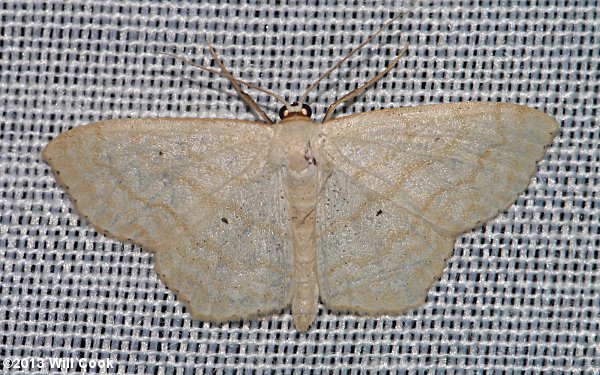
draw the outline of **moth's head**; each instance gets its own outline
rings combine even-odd
[[[293,102],[290,107],[286,106],[282,106],[279,112],[280,119],[285,120],[283,119],[288,119],[294,116],[297,116],[306,118],[310,118],[312,114],[312,110],[310,106],[306,104],[299,105],[298,102]]]

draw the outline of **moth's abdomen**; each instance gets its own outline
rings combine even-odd
[[[288,168],[284,171],[283,183],[289,207],[289,212],[292,226],[293,244],[293,259],[294,263],[293,282],[292,311],[297,331],[306,331],[314,320],[317,313],[319,292],[317,282],[315,224],[318,187],[318,175],[316,166],[308,164],[306,169],[296,172]]]

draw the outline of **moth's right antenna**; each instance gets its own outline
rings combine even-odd
[[[327,122],[331,117],[336,107],[342,103],[355,97],[361,93],[367,88],[383,77],[386,74],[396,66],[399,61],[408,49],[408,45],[402,49],[394,60],[381,72],[360,87],[352,91],[336,101],[327,108],[326,114],[323,120],[323,123]]]
[[[298,102],[298,106],[302,106],[308,95],[320,82],[326,78],[342,64],[357,52],[370,42],[384,30],[390,24],[400,18],[403,14],[401,14],[393,18],[381,26],[378,31],[373,34],[368,38],[356,47],[346,56],[339,61],[330,69],[322,75],[312,84],[309,87],[304,93]]]

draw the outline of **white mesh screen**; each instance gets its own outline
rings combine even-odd
[[[245,369],[249,374],[278,370],[407,369],[415,372],[489,369],[502,373],[600,373],[600,318],[599,133],[597,120],[600,91],[600,3],[592,0],[568,1],[551,0],[408,3],[397,1],[337,1],[277,2],[243,1],[65,1],[13,0],[0,2],[0,354],[12,366],[0,368],[3,373],[51,373],[50,358],[111,359],[110,369],[91,368],[88,372],[152,374],[192,374],[197,369]],[[394,107],[458,101],[498,101],[526,104],[556,117],[562,128],[528,189],[506,213],[457,239],[454,252],[440,281],[431,288],[425,305],[402,316],[360,317],[322,309],[308,334],[295,333],[289,310],[266,319],[217,325],[189,319],[184,307],[156,276],[151,254],[100,235],[78,217],[64,191],[59,188],[39,152],[58,133],[97,120],[128,117],[213,117],[257,119],[225,80],[155,53],[173,52],[213,67],[205,40],[210,40],[235,75],[273,90],[293,100],[317,77],[385,22],[402,11],[409,12],[317,88],[308,98],[319,120],[329,103],[381,71],[407,41],[411,47],[397,68],[353,102],[339,108],[337,115]],[[250,92],[274,119],[280,106],[267,95]]]

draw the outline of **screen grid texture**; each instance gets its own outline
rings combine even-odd
[[[108,368],[70,368],[67,373],[188,374],[207,372],[278,373],[339,373],[364,370],[421,373],[545,373],[600,374],[600,173],[600,133],[597,122],[600,91],[600,2],[579,0],[401,2],[397,1],[116,1],[58,1],[14,0],[0,3],[0,358],[21,362],[21,369],[2,367],[0,373],[46,374],[60,371],[47,363],[50,358],[101,359],[112,366]],[[408,42],[409,50],[398,66],[365,93],[337,110],[337,116],[384,108],[464,101],[495,101],[524,104],[541,110],[556,118],[562,127],[527,189],[504,214],[459,237],[441,280],[430,289],[426,302],[416,310],[399,316],[365,317],[320,308],[316,322],[306,334],[295,332],[289,309],[264,319],[214,324],[190,319],[183,305],[155,275],[153,256],[137,246],[125,245],[95,232],[77,213],[40,155],[45,145],[63,131],[95,121],[131,117],[189,117],[258,120],[227,81],[157,52],[170,52],[215,68],[206,41],[212,42],[231,73],[295,100],[316,78],[387,21],[402,12],[403,16],[316,88],[308,98],[318,121],[322,119],[327,105],[380,72]],[[279,103],[261,92],[248,91],[276,119]]]

